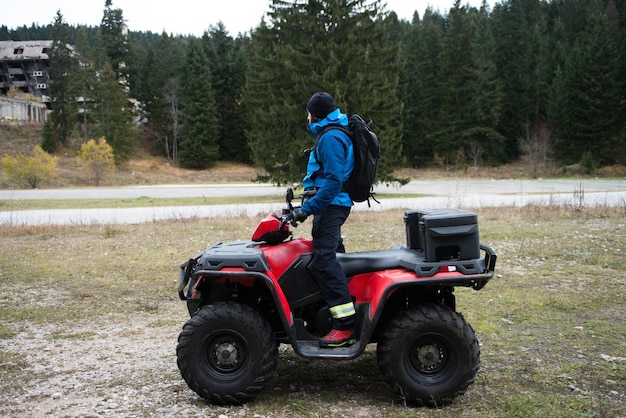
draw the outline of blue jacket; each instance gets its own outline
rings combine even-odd
[[[315,151],[310,153],[307,169],[307,173],[303,180],[304,189],[318,188],[316,195],[312,198],[305,201],[300,210],[306,215],[322,213],[329,204],[351,207],[353,203],[347,192],[342,191],[343,183],[349,179],[354,166],[354,153],[351,139],[342,131],[338,129],[332,129],[327,131],[318,139]],[[337,125],[348,126],[348,117],[337,109],[320,121],[308,124],[308,128],[315,136],[325,127],[329,125]],[[315,156],[322,162],[323,171],[319,171],[320,166]]]

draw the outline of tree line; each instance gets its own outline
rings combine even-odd
[[[51,151],[67,145],[71,132],[79,132],[82,139],[104,137],[113,148],[117,163],[127,160],[139,146],[185,167],[202,170],[221,160],[261,164],[271,181],[282,183],[300,180],[306,165],[303,149],[310,148],[314,140],[306,130],[305,103],[314,91],[329,91],[345,113],[358,113],[374,122],[383,151],[379,180],[392,181],[395,168],[440,165],[459,167],[503,164],[525,156],[535,169],[549,162],[563,166],[582,164],[585,168],[626,163],[626,3],[614,0],[502,0],[490,9],[485,1],[478,9],[455,0],[446,16],[431,9],[407,22],[384,8],[382,1],[315,0],[306,2],[279,0],[269,1],[267,15],[252,32],[232,37],[221,23],[208,29],[201,37],[126,31],[122,10],[113,7],[111,0],[106,0],[100,27],[69,26],[59,10],[52,24],[11,29],[0,26],[0,39],[53,39],[50,60],[51,115],[44,130],[43,148]]]

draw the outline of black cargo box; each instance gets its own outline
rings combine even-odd
[[[405,212],[404,221],[405,221],[408,247],[423,252],[426,261],[433,262],[448,260],[468,260],[480,258],[480,248],[477,218],[475,213],[465,210],[449,208],[444,209],[414,210]]]

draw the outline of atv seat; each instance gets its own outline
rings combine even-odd
[[[424,258],[423,253],[406,247],[397,247],[389,250],[364,252],[346,253],[337,253],[337,259],[341,265],[347,277],[351,277],[355,275],[360,274],[390,269],[406,268],[424,262]]]

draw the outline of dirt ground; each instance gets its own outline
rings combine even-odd
[[[117,315],[101,318],[95,323],[83,323],[80,318],[60,331],[58,325],[37,324],[21,329],[18,335],[11,339],[0,339],[0,351],[13,352],[20,357],[11,359],[0,368],[19,368],[18,376],[28,376],[28,381],[0,383],[0,416],[41,418],[46,417],[234,417],[317,416],[298,410],[297,405],[319,402],[323,409],[328,408],[326,400],[319,400],[333,395],[324,389],[325,382],[330,382],[329,368],[338,367],[337,373],[341,374],[352,367],[368,371],[357,376],[350,375],[346,382],[340,383],[345,389],[346,401],[332,406],[332,416],[384,416],[387,405],[391,406],[395,398],[390,389],[385,386],[375,365],[374,354],[371,349],[356,362],[309,362],[294,355],[290,347],[281,344],[278,370],[274,378],[255,402],[240,406],[219,406],[208,404],[189,389],[177,369],[175,352],[176,338],[186,317],[184,303],[174,300],[149,308],[150,312],[134,315],[131,321]],[[277,412],[276,405],[284,402],[285,407]]]
[[[169,318],[184,318],[178,308],[183,307],[172,304],[155,315],[136,315],[131,323],[103,318],[98,324],[84,323],[78,317],[75,326],[66,330],[67,334],[59,335],[58,325],[37,324],[22,330],[16,338],[10,340],[0,339],[0,349],[15,352],[21,356],[15,366],[27,371],[31,381],[15,385],[11,393],[4,391],[0,396],[0,415],[9,417],[88,416],[184,416],[203,415],[206,411],[203,405],[188,401],[194,398],[182,380],[173,376],[179,375],[174,359],[176,341],[171,341],[172,336],[177,335],[177,327]],[[160,322],[168,325],[153,325]]]

